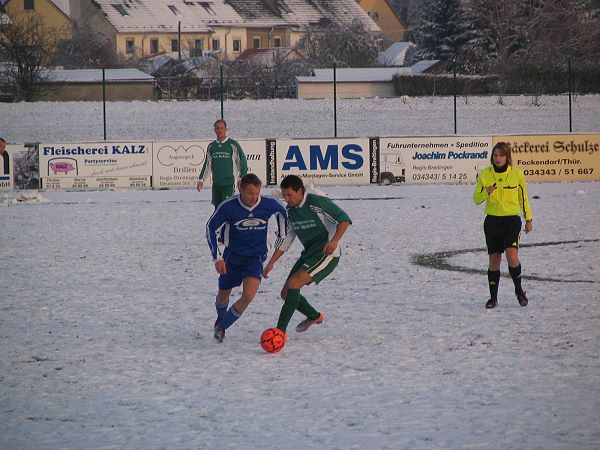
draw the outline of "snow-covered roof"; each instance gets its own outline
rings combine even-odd
[[[438,60],[424,60],[417,63],[410,67],[390,67],[368,68],[340,68],[336,69],[336,82],[388,82],[392,80],[394,75],[399,74],[408,75],[417,73],[421,73],[438,62]],[[333,82],[333,69],[313,69],[313,76],[300,76],[295,78],[300,82],[315,82],[313,83]]]
[[[52,82],[94,83],[102,82],[102,69],[81,69],[75,70],[53,69],[46,72],[47,81]],[[107,82],[122,81],[154,81],[153,77],[137,69],[105,69],[105,79]]]
[[[418,62],[411,66],[411,70],[415,73],[422,73],[433,66],[433,65],[437,64],[440,60],[422,60]]]
[[[69,0],[49,0],[68,17],[70,17],[70,4]]]
[[[336,82],[387,82],[391,81],[394,75],[398,73],[411,73],[410,68],[404,68],[387,67],[383,68],[342,68],[336,69]],[[314,76],[302,76],[296,77],[299,82],[333,82],[333,69],[313,69]]]
[[[372,32],[381,32],[379,27],[358,4],[355,0],[227,0],[244,19],[246,27],[291,26],[302,28],[312,25],[332,23],[348,23],[358,17],[368,30]]]
[[[243,26],[243,19],[225,0],[204,1],[188,0],[94,0],[98,5],[111,24],[120,32],[177,32],[180,22],[182,32],[194,32],[203,33],[209,31],[212,25],[233,26]]]
[[[358,17],[369,31],[376,32],[382,31],[354,0],[214,0],[208,1],[186,0],[95,0],[110,23],[120,32],[176,32],[180,21],[182,32],[207,32],[214,26],[265,27],[288,26],[302,28],[312,25],[336,22],[347,23]],[[52,0],[58,2],[64,2],[68,4],[68,0]]]
[[[415,44],[411,42],[396,42],[379,54],[377,59],[378,63],[383,64],[395,66],[400,66],[404,64],[405,59],[408,49],[415,46]]]

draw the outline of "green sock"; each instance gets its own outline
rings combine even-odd
[[[277,324],[277,328],[285,332],[290,320],[299,304],[301,297],[300,293],[300,289],[288,289],[287,293],[287,297],[281,310]]]
[[[308,302],[304,296],[300,295],[300,300],[296,309],[310,319],[313,320],[317,319],[319,316],[319,312]]]

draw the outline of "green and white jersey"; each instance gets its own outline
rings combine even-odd
[[[352,223],[350,217],[339,207],[326,197],[306,192],[303,200],[298,206],[288,206],[287,210],[290,228],[286,237],[278,248],[284,252],[288,250],[297,235],[304,247],[302,254],[309,256],[323,254],[323,249],[336,232],[337,223],[346,222]],[[340,257],[340,248],[338,246],[332,256]]]
[[[205,161],[199,175],[199,179],[205,182],[209,175],[212,174],[213,185],[220,186],[230,186],[235,184],[236,178],[240,178],[247,174],[247,162],[246,157],[239,143],[233,139],[227,138],[221,142],[215,140],[209,144]]]

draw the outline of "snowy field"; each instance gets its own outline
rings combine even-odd
[[[327,319],[301,336],[292,330],[301,317],[293,316],[289,340],[281,354],[266,354],[257,342],[261,331],[275,325],[281,304],[277,298],[284,277],[300,250],[298,243],[282,258],[248,310],[218,345],[212,337],[216,276],[204,238],[204,225],[212,209],[207,191],[12,192],[1,197],[0,216],[3,229],[0,240],[0,449],[119,449],[123,448],[258,449],[507,449],[592,449],[600,447],[600,230],[600,183],[529,184],[535,230],[524,238],[521,252],[524,274],[538,278],[523,281],[531,303],[523,309],[517,304],[510,279],[501,280],[498,309],[484,309],[488,295],[485,275],[468,272],[486,269],[487,255],[482,251],[465,251],[484,247],[482,207],[471,205],[472,186],[322,187],[355,221],[343,240],[344,255],[335,273],[320,285],[302,290]],[[449,251],[448,263],[462,267],[461,271],[441,270],[412,264],[418,255]]]
[[[453,97],[412,97],[341,100],[337,102],[337,137],[436,136],[454,134]],[[222,114],[220,101],[107,102],[107,140],[184,140],[214,138],[213,123]],[[532,96],[505,96],[501,105],[496,96],[482,97],[459,97],[457,103],[457,134],[469,135],[569,133],[569,111],[568,96],[541,96],[538,107],[534,105]],[[104,140],[103,109],[101,102],[22,102],[2,104],[0,118],[0,136],[10,143],[41,142],[95,142]],[[335,134],[333,100],[310,100],[282,99],[278,100],[225,101],[224,116],[228,122],[231,136],[238,139],[293,138],[333,137]],[[574,96],[572,113],[573,133],[600,133],[600,96],[596,95]]]

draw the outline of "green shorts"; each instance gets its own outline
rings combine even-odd
[[[224,200],[232,196],[234,192],[234,188],[233,184],[231,185],[222,186],[214,185],[212,187],[212,199],[211,203],[216,207]]]
[[[302,255],[296,262],[289,273],[288,278],[292,276],[296,272],[301,269],[308,273],[317,285],[324,279],[332,273],[339,263],[340,257],[336,257],[329,255],[312,255],[306,256]]]

